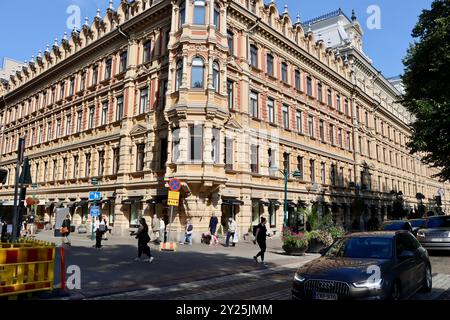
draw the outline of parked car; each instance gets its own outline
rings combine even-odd
[[[402,220],[398,220],[394,221],[388,221],[383,224],[382,230],[385,231],[393,231],[404,230],[412,232],[413,230],[412,224],[408,221]]]
[[[295,275],[293,283],[292,296],[294,300],[353,300],[357,299],[382,300],[399,300],[409,298],[421,289],[428,292],[432,290],[432,279],[431,266],[427,251],[423,248],[415,237],[409,231],[400,231],[355,233],[347,236],[337,241],[323,253],[323,256],[310,262],[299,268]]]
[[[450,250],[450,216],[437,216],[428,218],[425,227],[420,229],[417,234],[417,237],[423,247],[429,250]]]
[[[427,219],[413,219],[408,221],[412,224],[412,231],[413,235],[417,236],[418,231],[426,226]]]

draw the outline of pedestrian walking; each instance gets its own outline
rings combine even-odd
[[[69,237],[71,232],[71,217],[69,213],[63,221],[62,226],[60,232],[63,237],[62,243],[65,245],[71,246],[71,241]]]
[[[7,241],[7,229],[8,223],[3,217],[2,219],[1,231],[1,235],[0,239],[2,243],[6,243]]]
[[[262,217],[261,219],[261,223],[257,226],[254,244],[258,243],[258,244],[260,248],[260,252],[255,256],[254,257],[255,262],[258,262],[258,257],[261,257],[261,264],[265,265],[264,258],[266,250],[267,229],[266,226],[267,221],[266,218]]]
[[[218,222],[218,218],[216,216],[214,212],[213,211],[210,221],[209,226],[209,230],[212,236],[216,234]]]
[[[190,219],[188,219],[185,231],[185,236],[183,241],[179,243],[182,244],[180,245],[187,244],[192,245],[193,224],[192,224]]]
[[[148,244],[151,240],[149,234],[149,228],[146,222],[145,218],[140,218],[139,221],[140,225],[138,230],[137,232],[133,232],[132,231],[131,236],[135,236],[138,241],[138,257],[133,261],[138,262],[147,262],[151,263],[154,261],[154,257],[152,257],[150,248]],[[149,257],[146,259],[142,260],[141,258],[143,254],[147,255]]]
[[[234,219],[230,217],[228,223],[228,227],[226,241],[226,247],[229,247],[230,242],[230,238],[231,239],[233,243],[232,246],[235,247],[234,239],[236,231],[237,231],[237,225]]]
[[[159,241],[165,243],[167,242],[166,231],[166,225],[164,219],[160,219],[160,225],[159,230],[160,228],[159,235]]]
[[[107,234],[109,230],[108,225],[107,219],[105,215],[104,215],[102,219],[103,222],[105,226],[105,231],[104,231],[102,236],[102,240],[108,240]]]
[[[152,224],[153,242],[157,244],[160,242],[160,234],[159,236],[160,230],[160,220],[157,216],[156,214],[153,215]]]
[[[103,236],[104,232],[105,234],[106,227],[105,223],[103,220],[103,219],[97,217],[96,219],[95,217],[94,229],[96,237],[96,243],[94,247],[98,249],[102,248],[102,244],[101,244]]]
[[[34,236],[35,234],[35,218],[33,214],[32,214],[28,216],[27,221],[27,232],[30,236]]]

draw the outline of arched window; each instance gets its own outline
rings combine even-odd
[[[204,62],[202,58],[197,57],[193,59],[192,66],[192,77],[191,82],[192,88],[203,88],[204,86]]]
[[[205,6],[205,0],[195,0],[194,5],[194,19],[193,23],[195,24],[199,24],[204,25],[205,23],[205,15],[206,11]]]
[[[213,65],[213,87],[216,92],[219,92],[219,88],[220,72],[219,64],[216,62],[214,62]]]
[[[183,68],[183,62],[184,61],[180,60],[177,62],[176,69],[176,90],[177,92],[180,88],[182,84]]]
[[[220,8],[216,3],[214,7],[214,22],[215,28],[216,30],[220,30]]]

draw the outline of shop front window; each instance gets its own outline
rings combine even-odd
[[[130,226],[135,226],[139,225],[139,211],[140,203],[138,202],[133,202],[135,203],[131,204],[130,213]]]

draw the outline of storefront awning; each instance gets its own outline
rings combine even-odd
[[[292,201],[288,201],[288,207],[294,208],[298,206],[297,205],[296,203]]]
[[[138,197],[134,198],[130,198],[122,201],[122,204],[125,205],[132,205],[132,204],[140,202],[142,199],[142,197]]]
[[[280,201],[276,200],[269,200],[270,203],[276,206],[281,206],[282,204]]]
[[[236,199],[223,199],[222,202],[223,205],[243,205],[244,203],[243,201]]]
[[[271,204],[269,202],[261,200],[259,200],[259,204],[264,206],[268,206]]]

